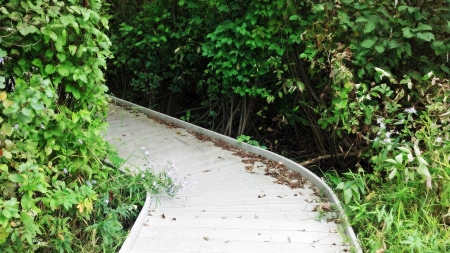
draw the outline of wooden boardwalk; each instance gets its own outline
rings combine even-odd
[[[126,166],[133,169],[143,168],[148,162],[140,148],[145,147],[149,152],[149,158],[157,171],[165,167],[173,158],[174,166],[179,172],[179,178],[197,182],[196,186],[188,188],[174,197],[164,196],[150,198],[148,210],[143,211],[121,251],[134,253],[153,252],[279,252],[303,252],[308,253],[323,252],[350,252],[352,243],[345,234],[344,226],[339,224],[336,212],[327,212],[332,206],[319,194],[319,190],[308,182],[294,179],[291,183],[304,184],[303,188],[291,189],[289,186],[275,183],[276,178],[267,174],[265,162],[273,166],[270,171],[274,173],[287,173],[276,169],[281,163],[267,161],[228,146],[228,150],[222,147],[225,143],[208,141],[204,135],[193,134],[189,131],[160,123],[133,109],[111,105],[108,121],[110,125],[107,139],[118,148],[119,155],[127,160]]]

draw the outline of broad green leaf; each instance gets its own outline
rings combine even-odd
[[[25,178],[22,175],[18,174],[11,174],[7,177],[9,178],[11,182],[16,183],[20,183],[24,182]]]
[[[77,46],[73,45],[69,45],[69,51],[71,55],[75,55],[75,54],[77,50]]]
[[[34,65],[38,67],[41,67],[42,65],[42,61],[39,59],[37,58],[33,60],[32,63]]]
[[[44,107],[43,103],[42,101],[36,102],[34,102],[34,101],[30,103],[31,107],[37,111],[39,111],[43,109]]]
[[[2,49],[0,49],[0,56],[1,58],[7,56],[7,52]]]
[[[11,218],[11,214],[9,210],[8,209],[4,209],[2,213],[7,219]]]
[[[32,115],[32,111],[31,109],[27,107],[23,107],[22,110],[23,115],[28,116],[28,117]]]
[[[374,22],[369,20],[366,24],[365,26],[364,33],[366,34],[372,32],[376,26]]]
[[[63,76],[69,76],[70,72],[70,67],[66,65],[59,65],[57,70],[60,75]]]
[[[185,0],[179,0],[178,4],[180,5],[178,6],[183,6],[185,4]]]
[[[12,132],[13,132],[13,128],[7,123],[3,123],[1,129],[1,130],[3,133],[3,134],[7,136],[11,136]]]
[[[419,22],[418,28],[417,26],[416,30],[421,31],[431,31],[432,29],[433,28],[429,25],[424,24],[420,23]]]
[[[5,164],[0,164],[0,170],[4,172],[8,172],[8,166]]]
[[[289,20],[292,21],[299,20],[299,16],[297,15],[293,15],[289,17]]]
[[[45,73],[48,75],[55,73],[56,69],[55,66],[51,65],[52,64],[47,64],[45,67]]]
[[[375,45],[375,50],[379,53],[383,53],[385,51],[385,47],[382,45],[377,45],[376,47]]]
[[[430,42],[431,40],[435,40],[435,38],[434,34],[433,34],[429,32],[421,33],[420,32],[416,34],[416,37],[422,39],[422,40]]]
[[[411,38],[414,37],[414,34],[409,27],[404,27],[406,28],[402,28],[403,36],[403,37],[407,38]]]
[[[80,115],[76,113],[72,113],[72,122],[75,123],[79,121],[80,117]]]
[[[377,37],[374,37],[367,39],[363,41],[362,41],[360,45],[365,48],[372,48],[375,44],[378,39]]]

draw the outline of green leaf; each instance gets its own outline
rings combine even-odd
[[[80,117],[80,115],[76,113],[72,113],[72,122],[75,123],[79,121]]]
[[[70,72],[70,67],[66,65],[60,65],[57,70],[60,75],[63,76],[69,76]]]
[[[31,63],[36,66],[39,67],[43,66],[42,65],[42,61],[40,59],[36,58],[37,59],[34,59]]]
[[[18,174],[11,174],[7,177],[9,178],[11,182],[16,183],[20,183],[24,182],[25,178],[22,175]]]
[[[373,37],[368,39],[367,39],[361,42],[361,46],[365,48],[372,48],[375,44],[378,39],[377,37]]]
[[[178,4],[179,6],[183,6],[185,4],[185,0],[179,0]]]
[[[5,209],[4,209],[2,213],[7,219],[11,218],[11,214],[9,210]]]
[[[48,75],[53,74],[56,70],[55,66],[51,65],[52,64],[47,64],[45,67],[45,73]]]
[[[4,57],[7,56],[7,52],[0,48],[0,57]]]
[[[403,37],[407,38],[411,38],[414,37],[414,33],[412,33],[411,29],[408,27],[404,27],[406,28],[402,28],[403,36]]]
[[[375,50],[379,53],[383,53],[385,51],[385,47],[382,45],[377,45],[376,47],[375,45]]]
[[[0,164],[0,169],[1,171],[8,172],[8,166],[5,164]]]
[[[372,21],[368,21],[365,26],[364,33],[366,34],[372,32],[376,26],[374,22]]]
[[[434,34],[433,34],[429,32],[424,32],[426,33],[418,33],[417,32],[416,37],[425,41],[431,42],[429,41],[434,40],[435,40],[435,38]]]
[[[4,123],[3,125],[2,123],[1,131],[2,131],[4,135],[9,136],[11,136],[13,131],[13,129],[8,123]]]
[[[43,109],[44,107],[43,102],[41,101],[37,102],[33,101],[30,103],[31,107],[37,111],[39,111]]]
[[[424,24],[420,23],[419,23],[418,27],[414,30],[423,31],[431,31],[432,29],[433,28],[429,25]]]
[[[292,21],[299,20],[300,19],[298,15],[293,15],[289,17],[289,20]]]
[[[22,110],[21,109],[23,115],[30,117],[32,115],[32,111],[31,109],[27,107],[23,107]]]

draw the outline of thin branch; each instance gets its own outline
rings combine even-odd
[[[316,163],[323,160],[330,159],[334,157],[350,157],[359,156],[360,152],[351,152],[347,153],[340,153],[333,155],[330,154],[328,155],[319,156],[317,157],[301,163],[298,163],[302,166],[305,166]]]

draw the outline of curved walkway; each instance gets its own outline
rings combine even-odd
[[[142,168],[146,161],[140,148],[144,146],[150,153],[150,159],[155,165],[155,170],[160,170],[173,159],[175,167],[180,173],[179,177],[191,181],[196,181],[197,185],[185,190],[174,197],[162,196],[158,198],[151,197],[142,211],[121,251],[134,253],[153,252],[297,252],[319,253],[330,252],[351,252],[358,246],[352,228],[343,224],[344,219],[338,215],[340,209],[336,198],[329,188],[319,179],[302,167],[296,168],[304,177],[300,177],[285,168],[299,166],[270,152],[261,150],[234,140],[120,100],[115,101],[129,107],[111,105],[108,121],[110,125],[107,138],[113,144],[117,146],[120,155],[127,160],[126,166],[133,169]],[[172,123],[183,126],[179,128]],[[240,149],[253,151],[249,153]],[[199,133],[186,130],[191,129]]]

